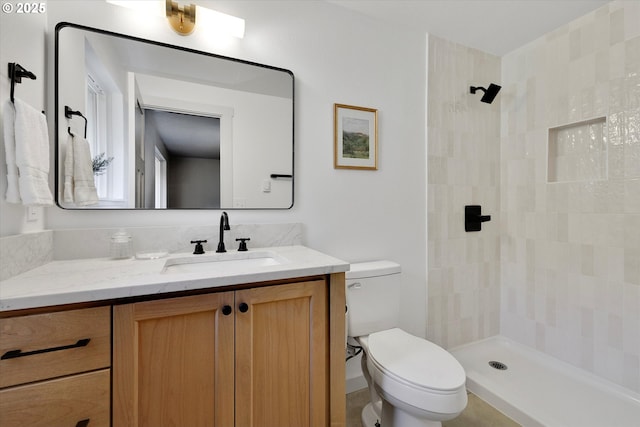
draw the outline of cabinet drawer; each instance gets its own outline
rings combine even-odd
[[[66,375],[109,367],[111,347],[111,307],[93,308],[10,318],[0,319],[0,388]]]
[[[82,374],[21,386],[13,387],[0,391],[0,419],[3,427],[74,427],[78,426],[97,427],[108,427],[110,423],[110,369]]]

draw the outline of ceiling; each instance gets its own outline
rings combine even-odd
[[[149,109],[144,109],[148,120],[145,126],[154,126],[169,153],[174,156],[182,157],[216,159],[220,159],[220,120],[216,118]]]
[[[499,56],[510,52],[573,20],[586,14],[606,4],[610,0],[326,0],[331,3],[339,5],[383,21],[417,29],[457,43]]]

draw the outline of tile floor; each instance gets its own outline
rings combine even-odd
[[[518,427],[520,425],[504,415],[473,394],[468,394],[469,400],[466,409],[456,418],[442,423],[444,427]],[[361,427],[360,413],[362,409],[369,401],[368,389],[363,389],[347,395],[347,427]]]

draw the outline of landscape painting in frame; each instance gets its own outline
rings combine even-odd
[[[377,110],[375,109],[339,104],[334,104],[334,169],[358,169],[377,170],[377,153],[378,149],[377,136]]]

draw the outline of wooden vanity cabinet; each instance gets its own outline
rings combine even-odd
[[[49,313],[0,318],[0,426],[5,427],[24,427],[81,426],[110,427],[111,307],[97,307]]]
[[[330,301],[331,281],[330,276],[305,281],[206,294],[119,305],[114,307],[113,426],[157,427],[170,426],[314,427],[344,424],[344,351],[339,351],[340,355],[330,356],[329,347],[344,340],[344,319],[337,322],[337,333],[342,328],[339,339],[328,320],[338,306],[344,318],[344,274],[332,275],[337,293],[337,304]],[[330,379],[334,376],[338,378],[336,387],[338,395],[331,396]],[[329,372],[334,363],[338,367]]]

